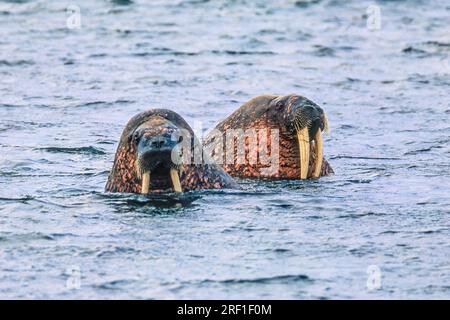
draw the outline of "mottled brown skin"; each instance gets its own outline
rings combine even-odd
[[[153,123],[163,124],[163,127],[158,127],[160,131],[169,130],[176,128],[187,130],[193,139],[195,139],[195,135],[190,127],[183,118],[176,113],[172,111],[164,109],[152,109],[139,114],[130,119],[123,132],[116,153],[114,163],[105,188],[106,192],[141,193],[142,180],[136,169],[137,155],[137,144],[133,137],[133,133],[137,128],[143,124],[151,128]],[[180,177],[181,186],[183,191],[207,189],[238,188],[237,184],[233,180],[221,167],[214,164],[205,164],[204,162],[199,164],[183,164],[178,166]],[[160,177],[157,181],[151,180],[149,192],[173,192],[169,175]]]
[[[310,138],[314,137],[317,130],[323,130],[326,124],[326,122],[323,111],[319,106],[306,98],[296,95],[281,96],[269,95],[263,95],[254,98],[244,104],[227,118],[217,125],[215,129],[224,133],[223,137],[225,141],[225,131],[231,129],[271,129],[279,129],[279,170],[268,178],[285,179],[299,179],[300,174],[299,151],[295,125],[296,113],[302,112],[303,118],[311,120],[309,131]],[[227,164],[223,160],[223,167],[231,176],[242,177],[268,177],[261,174],[261,170],[264,166],[259,163],[255,164],[250,164],[247,157],[249,151],[246,139],[246,148],[245,152],[246,156],[246,160],[245,164],[237,164],[236,157],[236,148],[234,151],[235,159],[234,164]],[[310,145],[310,154],[308,178],[312,176],[313,165],[316,159],[315,144],[313,141]],[[320,176],[326,176],[334,173],[329,163],[324,158]],[[211,135],[205,139],[204,146],[209,148],[213,148],[216,141]],[[270,149],[270,139],[268,139],[269,151]],[[224,155],[227,153],[226,148],[224,148]]]

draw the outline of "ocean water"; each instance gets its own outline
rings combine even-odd
[[[250,0],[74,1],[0,1],[0,298],[69,299],[169,299],[204,298],[369,299],[450,298],[450,4],[447,0],[375,1],[338,1]],[[152,107],[165,107],[180,113],[188,122],[206,132],[248,99],[264,93],[305,95],[326,109],[332,133],[325,137],[325,153],[336,173],[316,181],[269,181],[241,180],[242,190],[205,191],[181,196],[186,200],[180,207],[173,198],[147,199],[138,195],[105,194],[103,190],[121,132],[130,116]]]

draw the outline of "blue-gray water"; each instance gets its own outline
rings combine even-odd
[[[450,4],[447,0],[375,1],[224,1],[8,1],[0,3],[0,298],[440,298],[450,298],[450,101]],[[243,191],[212,191],[191,195],[199,198],[187,206],[157,205],[138,196],[108,195],[103,190],[122,128],[131,116],[152,106],[174,109],[192,124],[200,121],[207,131],[249,98],[263,93],[302,94],[324,107],[330,120],[331,134],[325,141],[325,152],[337,174],[317,181],[242,181]],[[381,29],[367,28],[368,6],[377,5],[381,11]],[[70,4],[81,8],[81,28],[69,29],[66,23]]]

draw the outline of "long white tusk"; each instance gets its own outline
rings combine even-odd
[[[182,190],[179,175],[177,170],[175,169],[170,169],[170,176],[172,181],[173,187],[175,192],[182,192]]]
[[[300,158],[300,179],[306,179],[307,177],[309,165],[309,159],[310,147],[309,136],[308,127],[306,127],[297,132]]]
[[[142,179],[141,194],[148,194],[149,190],[150,182],[150,171],[147,171],[142,174]]]
[[[316,159],[313,170],[312,175],[313,178],[317,178],[320,177],[321,169],[322,169],[323,155],[323,141],[322,134],[320,129],[318,129],[316,134],[315,137],[316,155]]]
[[[326,134],[330,134],[330,129],[327,115],[326,114],[325,112],[323,115],[324,129],[323,129]]]

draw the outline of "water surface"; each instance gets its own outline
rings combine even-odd
[[[450,85],[450,6],[448,1],[290,1],[137,1],[0,1],[0,298],[128,298],[151,299],[184,298],[324,298],[450,298],[450,182]],[[186,195],[192,202],[179,206],[166,199],[150,201],[138,196],[105,194],[103,190],[122,128],[131,116],[150,107],[166,107],[180,113],[190,123],[209,130],[249,98],[264,93],[305,95],[326,109],[331,125],[331,135],[325,138],[325,152],[337,174],[315,181],[241,181],[243,190],[209,191]],[[68,5],[78,5],[81,10],[81,29],[68,29],[66,23]],[[381,29],[367,28],[367,8],[375,3],[381,10]],[[379,270],[380,288],[371,279],[370,270]]]

